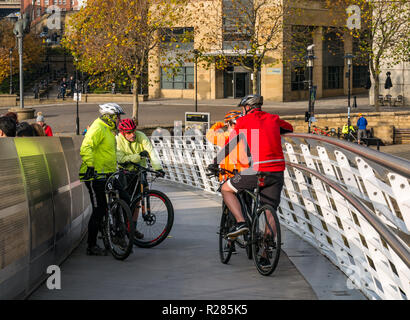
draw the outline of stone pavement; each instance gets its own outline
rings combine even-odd
[[[170,182],[156,182],[155,188],[163,191],[169,196],[173,204],[175,213],[174,225],[168,238],[157,247],[146,249],[134,247],[134,252],[124,261],[115,260],[111,255],[104,257],[86,256],[84,241],[61,266],[61,290],[48,290],[44,283],[29,299],[40,300],[69,299],[85,299],[196,300],[266,300],[277,299],[282,300],[349,299],[364,299],[363,295],[356,290],[348,289],[345,276],[328,260],[309,245],[289,231],[283,230],[283,240],[285,248],[281,255],[278,267],[270,277],[261,276],[257,271],[252,260],[248,259],[244,249],[238,249],[238,254],[233,255],[227,265],[220,263],[218,248],[218,229],[221,211],[221,197]]]

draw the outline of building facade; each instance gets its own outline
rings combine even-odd
[[[343,20],[337,25],[334,18],[325,5],[323,0],[311,0],[301,1],[281,0],[280,6],[294,6],[298,14],[291,10],[285,11],[280,19],[283,26],[272,41],[279,44],[277,50],[266,53],[264,61],[257,74],[242,65],[234,63],[226,65],[222,70],[214,63],[206,66],[202,63],[197,64],[197,99],[240,98],[252,92],[252,87],[256,87],[255,92],[261,93],[266,100],[279,101],[288,101],[308,99],[306,63],[303,59],[308,44],[315,44],[315,55],[313,81],[317,89],[316,98],[346,95],[348,90],[347,67],[344,57],[347,53],[354,53],[355,45],[352,37],[347,34],[340,36],[337,27],[343,27]],[[186,45],[186,50],[201,48],[205,56],[214,56],[226,55],[234,62],[241,41],[231,42],[232,36],[239,33],[241,29],[237,22],[228,26],[229,15],[241,15],[231,9],[231,0],[216,0],[212,1],[192,1],[188,20],[181,24],[177,31],[182,33],[184,29],[192,29],[195,36],[192,42]],[[195,98],[195,66],[192,59],[183,66],[178,73],[169,78],[166,72],[167,66],[152,57],[150,65],[150,78],[154,78],[149,89],[150,98]],[[354,62],[351,80],[351,94],[367,93],[368,90],[364,88],[368,77],[368,68],[366,64]],[[295,35],[301,36],[303,45],[293,46]],[[210,34],[217,35],[213,42],[204,41]],[[204,52],[203,43],[208,43],[209,47]],[[236,0],[245,4],[251,0]],[[278,0],[272,0],[272,5],[278,4]],[[203,16],[209,17],[204,24]],[[246,42],[246,35],[243,36],[242,42]],[[241,12],[242,16],[246,14],[245,10]],[[235,46],[235,50],[228,49]]]
[[[9,15],[10,14],[21,11],[20,10],[21,5],[21,1],[19,0],[0,0],[0,19],[1,19]]]

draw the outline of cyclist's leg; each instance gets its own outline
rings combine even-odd
[[[97,241],[97,237],[100,225],[103,217],[107,209],[107,206],[105,194],[105,181],[87,181],[85,183],[89,191],[92,207],[92,213],[88,225],[88,247],[91,248],[96,246]]]
[[[224,201],[235,218],[237,223],[234,230],[227,235],[233,237],[243,233],[249,231],[247,226],[242,212],[240,203],[235,194],[236,193],[245,189],[252,190],[256,187],[257,179],[256,175],[252,172],[243,172],[236,175],[232,178],[227,181],[222,187],[222,192]]]
[[[231,179],[226,182],[223,185],[221,189],[222,196],[225,203],[235,218],[235,219],[237,223],[244,222],[245,222],[241,209],[241,207],[240,203],[235,194],[238,190],[234,189],[234,187],[232,187],[231,183],[229,183]]]
[[[280,195],[283,187],[284,181],[284,175],[282,171],[280,172],[272,172],[268,174],[265,178],[265,183],[266,187],[261,190],[261,200],[262,204],[270,204],[276,211],[278,207],[280,202]],[[267,219],[267,223],[265,227],[265,236],[269,236],[273,230],[275,237],[276,233],[276,224],[274,220],[273,214],[268,210],[266,210]]]

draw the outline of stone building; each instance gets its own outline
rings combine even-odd
[[[317,90],[316,98],[346,95],[348,88],[348,81],[345,75],[347,68],[344,57],[348,53],[354,53],[355,44],[351,36],[345,34],[342,38],[336,35],[336,27],[342,26],[343,20],[337,25],[334,18],[324,4],[324,0],[302,0],[298,1],[282,0],[282,4],[298,7],[299,15],[293,15],[289,12],[283,15],[283,32],[273,40],[281,43],[277,52],[269,52],[265,57],[265,61],[258,74],[254,74],[242,66],[234,65],[229,65],[223,70],[217,69],[213,63],[205,69],[200,62],[197,66],[198,72],[198,99],[240,98],[250,93],[253,78],[256,77],[258,90],[266,100],[279,101],[289,101],[307,99],[308,95],[306,84],[307,77],[306,62],[300,59],[296,62],[289,58],[297,55],[301,55],[307,47],[299,48],[299,52],[292,52],[292,34],[299,34],[305,29],[304,42],[308,44],[315,44],[315,55],[313,80]],[[221,34],[220,41],[215,41],[213,47],[209,47],[205,55],[213,55],[224,54],[235,56],[238,52],[227,50],[229,34],[233,30],[225,24],[224,14],[229,14],[231,0],[215,0],[211,1],[191,1],[191,19],[180,24],[180,28],[173,32],[182,32],[187,29],[192,30],[195,35],[192,43],[184,44],[184,50],[192,50],[199,47],[210,34]],[[181,68],[179,73],[169,78],[165,71],[167,66],[151,56],[149,77],[157,81],[149,87],[149,94],[151,98],[194,98],[195,92],[195,67],[193,62],[188,62]],[[352,94],[368,93],[365,88],[368,72],[368,65],[355,63],[353,67],[351,83]],[[200,17],[204,15],[211,17],[210,12],[214,13],[214,19],[210,18],[205,23]],[[279,0],[271,0],[273,5]],[[245,3],[250,0],[237,0]]]

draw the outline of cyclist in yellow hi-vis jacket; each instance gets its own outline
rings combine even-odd
[[[99,180],[94,180],[95,171],[99,174],[107,174],[114,173],[117,167],[116,154],[116,143],[115,136],[120,117],[124,112],[122,108],[116,103],[108,103],[99,106],[100,110],[101,116],[94,121],[88,130],[85,136],[80,149],[80,154],[82,158],[82,163],[80,169],[80,179],[84,181],[89,191],[92,207],[92,212],[88,226],[88,240],[87,255],[106,255],[106,251],[97,245],[97,237],[100,224],[107,209],[107,205],[105,191],[105,181]]]
[[[136,130],[135,122],[131,119],[124,119],[119,124],[119,133],[116,138],[117,144],[117,160],[119,164],[127,162],[131,162],[146,167],[146,158],[149,157],[151,162],[152,168],[157,171],[161,172],[163,177],[165,173],[162,168],[161,162],[157,154],[150,141],[144,133]],[[139,211],[139,205],[137,205],[133,217],[133,221],[137,222]],[[135,232],[135,238],[141,239],[145,236],[136,229]],[[124,167],[129,170],[135,170],[138,168],[132,164],[128,164]]]

